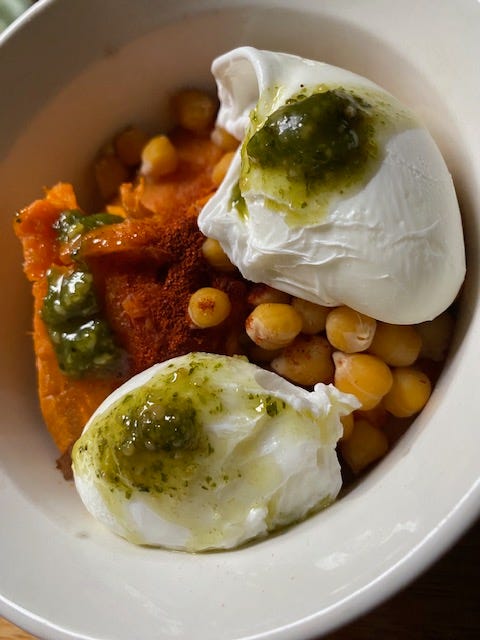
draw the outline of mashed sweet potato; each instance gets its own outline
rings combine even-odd
[[[83,237],[80,251],[82,264],[86,264],[93,275],[96,293],[100,300],[101,310],[125,356],[123,367],[100,375],[71,376],[61,370],[42,312],[48,285],[47,276],[51,267],[70,268],[74,261],[72,247],[60,241],[55,225],[63,211],[80,210],[72,185],[60,183],[47,190],[44,198],[35,201],[17,214],[14,224],[15,233],[22,242],[25,274],[32,284],[34,300],[33,334],[38,380],[39,400],[46,425],[61,454],[67,454],[90,416],[105,397],[125,379],[159,361],[194,350],[203,350],[230,353],[235,350],[231,338],[235,323],[245,315],[241,309],[245,295],[245,287],[239,275],[217,274],[202,257],[201,246],[204,239],[196,224],[196,214],[215,189],[211,179],[212,170],[224,152],[206,136],[177,131],[172,135],[180,160],[176,171],[160,181],[150,182],[143,179],[123,184],[111,208],[125,217],[123,222],[91,230]],[[199,330],[192,327],[185,311],[188,298],[194,290],[206,284],[225,289],[236,302],[231,315],[221,329]]]

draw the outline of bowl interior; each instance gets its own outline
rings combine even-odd
[[[6,615],[34,632],[62,639],[68,631],[84,637],[128,639],[136,636],[222,638],[258,637],[274,630],[277,638],[301,638],[333,627],[396,589],[445,548],[475,516],[472,493],[478,476],[478,464],[464,452],[464,439],[476,439],[471,389],[466,372],[478,369],[478,327],[479,149],[473,106],[476,89],[460,85],[453,63],[445,67],[446,56],[436,57],[448,27],[442,21],[428,42],[408,18],[406,4],[388,15],[367,1],[361,12],[354,2],[326,3],[274,3],[204,2],[157,3],[103,1],[41,2],[0,45],[0,83],[7,87],[13,80],[11,60],[15,59],[15,90],[3,96],[0,147],[0,237],[1,283],[5,306],[0,325],[2,352],[0,379],[2,414],[0,458],[0,500],[11,515],[0,553],[8,577],[0,581]],[[294,53],[350,69],[379,83],[412,108],[425,122],[442,150],[455,182],[461,204],[467,244],[468,276],[462,296],[454,348],[428,407],[386,459],[350,493],[329,510],[280,535],[234,553],[191,556],[131,547],[107,534],[86,515],[71,485],[64,483],[55,467],[56,452],[43,428],[37,405],[31,339],[31,299],[21,268],[21,251],[12,231],[13,213],[58,181],[73,181],[83,206],[92,207],[92,160],[99,147],[127,123],[141,124],[154,134],[168,126],[167,103],[171,92],[185,85],[215,89],[210,73],[211,59],[235,46],[246,45]],[[60,576],[51,575],[51,552],[63,563],[70,590],[80,590],[75,604],[68,601]],[[448,483],[438,476],[455,456],[464,460],[460,473]],[[291,594],[295,582],[304,595],[288,607],[277,606]],[[447,522],[452,528],[427,549],[425,543]],[[447,6],[442,20],[453,22],[453,31],[464,26]],[[457,42],[449,57],[470,64]],[[415,9],[420,24],[427,25],[427,3]],[[13,559],[19,543],[27,549],[20,568]],[[463,414],[457,438],[451,438],[451,422]],[[98,581],[95,597],[86,587],[93,574]],[[33,566],[38,577],[25,586],[25,576]],[[239,611],[239,603],[250,611],[247,621]],[[195,614],[185,619],[185,601]],[[417,553],[417,569],[406,559]],[[36,532],[34,546],[28,540],[32,527]],[[462,500],[465,511],[453,522]],[[382,575],[386,586],[381,590],[375,586]],[[213,596],[199,604],[205,590]],[[93,613],[87,621],[83,614],[86,607]],[[114,604],[115,616],[104,609]],[[76,23],[74,39],[68,25]],[[214,585],[222,579],[222,594]]]

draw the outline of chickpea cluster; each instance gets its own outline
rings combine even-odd
[[[385,455],[395,438],[396,429],[388,430],[394,424],[411,419],[423,409],[431,394],[433,383],[431,371],[435,371],[446,355],[453,327],[453,319],[448,310],[432,321],[413,326],[388,324],[374,319],[346,306],[326,307],[292,296],[263,284],[248,283],[250,312],[245,319],[245,332],[236,342],[249,360],[273,371],[295,384],[309,389],[318,383],[333,384],[341,391],[355,395],[361,404],[360,408],[343,419],[343,435],[339,444],[340,456],[354,475],[358,474]],[[136,175],[153,181],[160,180],[176,171],[179,161],[177,151],[166,134],[149,137],[139,129],[131,127],[119,133],[108,147],[101,153],[95,166],[96,179],[101,194],[106,201],[114,197],[122,183]],[[194,134],[210,135],[211,139],[224,153],[210,175],[212,183],[217,188],[223,181],[239,142],[223,130],[214,126],[217,105],[214,99],[201,91],[185,90],[176,94],[172,101],[175,119],[178,125]],[[232,303],[225,291],[212,287],[204,287],[192,293],[186,312],[193,331],[220,327],[232,313]],[[203,256],[214,270],[228,273],[236,270],[216,239],[206,238],[202,247]]]
[[[413,326],[390,324],[378,321],[347,306],[327,307],[295,297],[262,284],[251,284],[248,297],[251,311],[245,320],[245,336],[239,341],[244,347],[244,354],[252,361],[270,369],[293,383],[307,388],[319,383],[332,383],[341,391],[355,395],[361,404],[357,411],[343,419],[344,432],[339,447],[343,460],[354,474],[359,473],[386,454],[392,443],[386,428],[391,421],[412,418],[424,408],[433,389],[426,362],[443,360],[448,347],[452,326],[451,316],[446,312],[432,321]],[[231,306],[225,293],[217,289],[205,288],[192,294],[188,312],[194,327],[216,327],[228,317]],[[227,269],[234,268],[217,241],[207,238],[203,246],[204,256],[213,267]]]
[[[130,126],[119,132],[108,145],[102,149],[94,165],[95,177],[98,189],[103,200],[110,201],[117,195],[121,184],[129,181],[138,175],[154,181],[170,175],[178,169],[179,161],[177,150],[167,134],[163,133],[149,137],[140,127]],[[214,168],[211,176],[214,186],[220,186],[239,142],[223,129],[213,127],[217,109],[217,101],[206,93],[195,89],[186,89],[176,93],[171,100],[172,114],[177,125],[192,134],[211,135],[212,141],[225,153]]]

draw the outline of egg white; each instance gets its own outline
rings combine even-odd
[[[312,392],[296,387],[278,376],[252,364],[242,358],[193,353],[156,365],[131,379],[107,398],[91,418],[73,452],[73,472],[78,493],[91,514],[115,533],[135,543],[191,551],[232,548],[303,518],[309,513],[334,501],[341,487],[341,476],[335,448],[342,431],[340,417],[357,408],[359,403],[354,397],[340,392],[334,386],[318,384]],[[222,411],[213,413],[203,399],[198,404],[202,429],[212,445],[212,454],[206,457],[199,456],[188,463],[199,466],[190,485],[180,496],[145,492],[131,485],[128,498],[123,485],[108,484],[102,474],[103,470],[93,446],[85,447],[91,429],[97,429],[101,421],[112,420],[112,412],[125,397],[151,384],[164,384],[165,374],[192,368],[197,368],[187,392],[202,399],[206,389],[202,380],[214,390]],[[279,401],[281,408],[276,415],[269,415],[260,399],[266,397]],[[206,488],[203,479],[207,476],[216,481]],[[118,475],[122,477],[121,461],[118,467]],[[113,447],[107,436],[107,446]]]
[[[401,324],[414,324],[435,318],[453,302],[465,277],[465,256],[461,218],[452,179],[438,148],[428,131],[392,96],[371,81],[343,69],[290,55],[241,47],[216,59],[211,67],[217,83],[220,102],[217,124],[242,141],[249,126],[252,111],[261,99],[270,115],[303,87],[341,87],[367,96],[373,93],[390,106],[407,114],[385,139],[381,140],[383,159],[378,169],[359,191],[334,197],[324,218],[312,224],[291,225],[286,214],[270,208],[271,194],[267,188],[243,193],[247,214],[242,216],[232,204],[233,189],[238,183],[241,166],[241,149],[237,152],[224,181],[199,215],[199,227],[204,234],[217,240],[244,277],[255,282],[263,282],[288,293],[327,306],[346,305],[382,321]]]

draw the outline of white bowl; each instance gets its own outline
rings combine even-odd
[[[479,514],[480,437],[477,403],[480,354],[479,294],[480,150],[478,61],[480,57],[480,4],[471,0],[407,0],[403,2],[286,0],[226,1],[164,0],[42,0],[0,38],[1,132],[0,136],[1,290],[4,305],[1,323],[0,534],[0,613],[30,632],[44,638],[233,640],[243,638],[307,639],[325,633],[375,605],[407,583],[449,547]],[[295,53],[348,68],[372,79],[412,107],[431,130],[445,156],[457,188],[464,219],[468,267],[453,351],[429,404],[397,446],[359,485],[331,508],[280,535],[234,552],[190,555],[132,546],[106,531],[86,514],[71,483],[65,483],[55,468],[56,451],[42,425],[37,405],[31,340],[31,298],[21,270],[21,249],[11,230],[14,211],[40,195],[43,187],[59,180],[73,181],[84,205],[89,203],[92,157],[99,146],[124,124],[133,122],[153,127],[161,121],[167,92],[182,85],[213,86],[209,69],[214,56],[242,44]]]

